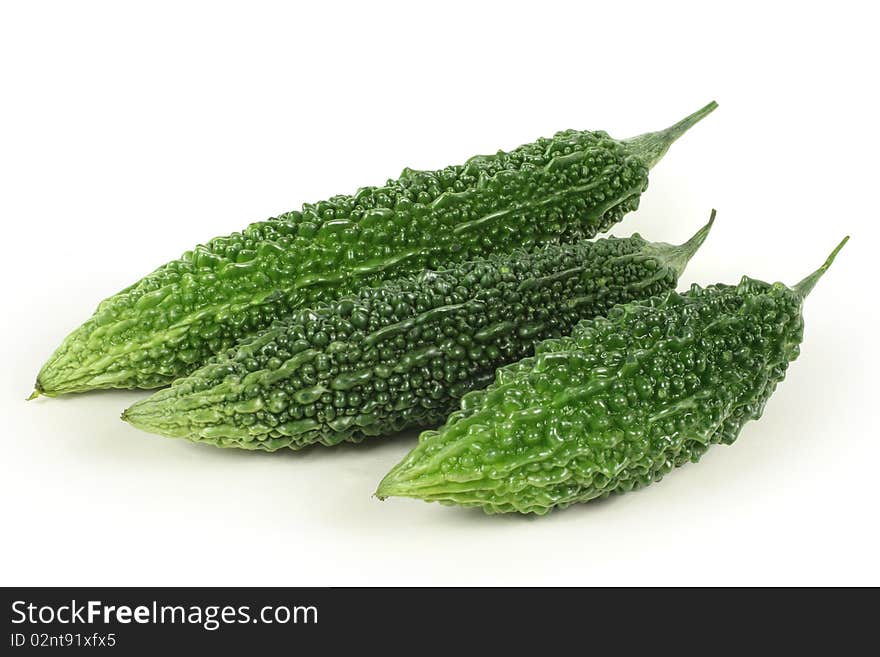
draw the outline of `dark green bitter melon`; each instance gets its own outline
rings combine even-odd
[[[202,368],[127,410],[122,417],[139,428],[172,437],[181,437],[225,447],[269,450],[319,443],[329,445],[390,433],[409,427],[437,426],[456,407],[464,394],[492,382],[496,368],[529,355],[541,339],[566,335],[580,319],[603,313],[615,304],[673,289],[686,264],[708,234],[711,221],[682,246],[647,242],[639,236],[543,247],[531,253],[517,251],[386,282],[357,294],[301,311],[211,360]]]
[[[99,305],[94,315],[70,334],[40,370],[34,393],[51,395],[101,388],[156,388],[192,371],[213,355],[306,305],[337,298],[382,280],[443,265],[545,244],[589,238],[607,229],[638,206],[640,194],[646,189],[649,170],[664,154],[672,142],[716,107],[714,102],[669,128],[625,141],[613,140],[605,132],[565,131],[507,152],[471,158],[467,163],[433,171],[406,170],[383,187],[365,187],[352,196],[336,196],[195,247]]]
[[[803,300],[834,259],[844,240],[820,269],[792,288],[779,283],[770,284],[744,277],[738,285],[694,286],[685,294],[671,293],[614,307],[606,317],[581,321],[569,337],[545,341],[536,348],[536,355],[499,370],[494,384],[463,397],[461,406],[439,430],[423,432],[418,446],[385,476],[376,493],[378,497],[401,496],[481,508],[488,512],[545,513],[552,509],[646,486],[688,461],[696,462],[712,444],[733,444],[747,420],[758,419],[789,364],[798,356],[803,334]]]

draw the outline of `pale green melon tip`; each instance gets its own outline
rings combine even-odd
[[[159,433],[149,420],[149,416],[145,413],[139,412],[142,402],[138,402],[122,411],[120,415],[121,420],[139,429],[154,433]]]
[[[380,501],[385,501],[389,497],[395,495],[388,485],[386,485],[386,480],[383,479],[372,496],[376,498]]]
[[[120,415],[121,420],[139,429],[150,432],[155,432],[154,428],[149,425],[143,413],[139,413],[140,407],[144,402],[137,402],[124,410]]]
[[[55,397],[58,392],[47,390],[45,386],[44,387],[42,376],[38,376],[35,382],[33,391],[26,399],[27,402],[42,396],[47,397]]]
[[[384,477],[373,495],[381,501],[385,500],[389,497],[401,497],[410,496],[404,483],[397,478],[396,471],[392,470]]]

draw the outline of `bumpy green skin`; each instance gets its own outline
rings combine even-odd
[[[436,426],[456,407],[463,394],[491,383],[497,367],[529,355],[538,341],[567,334],[580,319],[603,313],[613,305],[673,289],[683,268],[707,235],[711,222],[682,246],[646,242],[639,235],[544,248],[460,264],[440,271],[389,281],[353,296],[305,310],[212,359],[207,365],[127,410],[122,418],[141,428],[170,437],[181,437],[225,447],[268,450],[319,443],[327,446],[413,427]]]
[[[586,238],[606,230],[636,208],[647,185],[649,169],[676,138],[716,107],[713,103],[668,129],[621,142],[602,132],[566,131],[507,152],[471,158],[466,164],[433,171],[404,170],[400,178],[380,187],[367,187],[350,196],[337,196],[200,245],[100,304],[94,315],[66,338],[38,375],[35,392],[52,395],[101,388],[156,388],[192,371],[214,354],[307,304],[336,298],[388,278],[523,247]]]
[[[607,317],[581,321],[570,337],[546,341],[537,347],[535,356],[498,370],[496,381],[485,390],[470,393],[441,429],[423,433],[418,446],[386,476],[376,493],[380,498],[395,495],[481,508],[490,513],[514,512],[543,514],[552,509],[628,491],[656,482],[675,467],[698,460],[712,444],[734,442],[746,421],[759,418],[767,401],[798,353],[803,333],[802,304],[805,290],[743,278],[738,286],[693,287],[685,294],[672,293],[615,307]]]

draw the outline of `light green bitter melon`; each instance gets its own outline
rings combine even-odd
[[[219,446],[273,451],[285,447],[296,449],[314,443],[329,445],[391,433],[409,427],[438,426],[464,395],[491,382],[497,367],[529,355],[541,339],[566,335],[579,320],[606,312],[612,305],[674,289],[681,272],[710,230],[711,221],[682,246],[647,242],[638,235],[623,239],[611,238],[492,256],[386,282],[353,295],[304,310],[211,359],[208,364],[128,409],[122,417],[139,428],[172,437],[182,437]]]
[[[416,448],[388,473],[377,490],[377,497],[404,496],[498,512],[545,513],[551,509],[636,489],[658,481],[675,467],[698,460],[712,444],[733,444],[747,420],[758,419],[789,364],[798,356],[803,334],[802,306],[806,296],[830,265],[845,239],[818,270],[793,287],[778,283],[770,284],[744,277],[738,285],[694,286],[683,295],[674,292],[614,307],[606,317],[581,321],[570,336],[542,342],[534,356],[500,369],[490,387],[464,396],[460,407],[439,430],[424,431]]]
[[[382,187],[366,187],[349,196],[336,196],[200,245],[99,304],[94,315],[68,336],[40,370],[34,393],[50,395],[102,388],[156,388],[192,371],[213,355],[306,305],[335,299],[381,280],[521,248],[588,238],[607,229],[638,206],[640,194],[646,189],[649,171],[674,141],[717,106],[714,102],[667,129],[619,142],[603,132],[565,131],[506,152],[472,158],[465,163],[435,171],[405,171]]]

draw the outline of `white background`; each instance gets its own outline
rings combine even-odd
[[[4,3],[0,18],[0,215],[3,229],[0,424],[0,584],[188,585],[497,584],[880,584],[878,388],[878,171],[877,36],[868,3],[735,3],[725,10],[712,3],[473,2],[318,4],[308,10],[291,3]],[[806,304],[806,343],[761,420],[747,426],[735,446],[721,447],[641,492],[536,518],[485,516],[480,512],[370,496],[382,475],[414,444],[413,434],[357,446],[268,455],[225,451],[144,434],[119,421],[119,412],[145,392],[109,392],[25,402],[38,367],[68,332],[89,316],[97,302],[199,242],[300,205],[397,176],[402,167],[436,168],[566,129],[602,129],[622,138],[666,126],[714,98],[721,107],[677,144],[655,169],[640,209],[616,228],[618,236],[638,231],[653,240],[683,241],[718,207],[715,229],[681,282],[735,282],[743,274],[793,283],[818,266],[845,233],[853,238]]]

